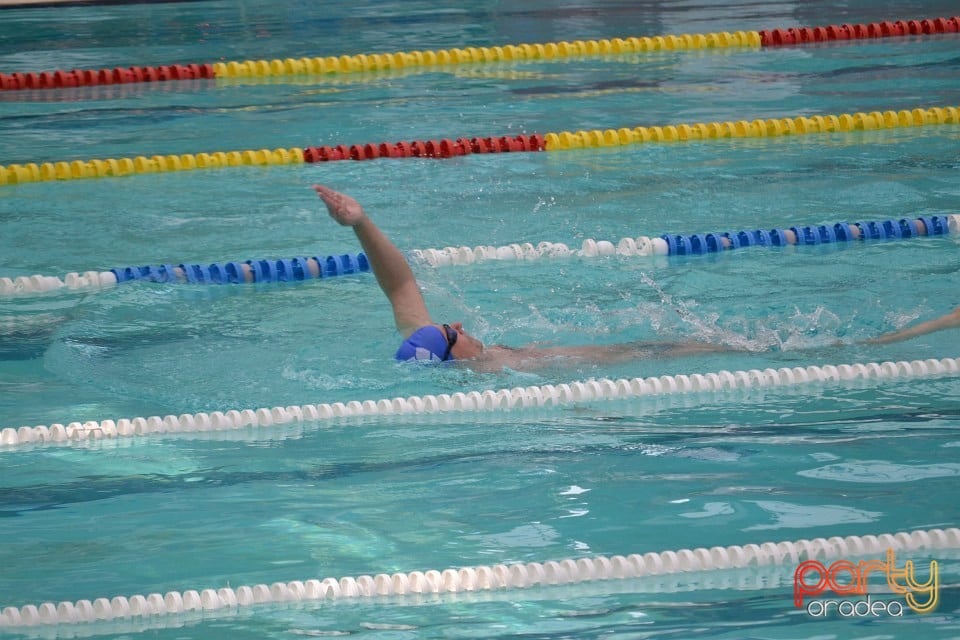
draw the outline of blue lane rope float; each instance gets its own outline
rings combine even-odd
[[[898,240],[929,236],[960,235],[960,213],[874,221],[844,222],[811,226],[795,226],[784,229],[760,229],[686,235],[666,234],[659,237],[622,238],[617,244],[603,240],[585,239],[578,251],[562,243],[541,242],[536,245],[529,243],[500,246],[452,247],[411,250],[408,255],[412,260],[434,266],[460,265],[489,260],[532,260],[541,258],[613,256],[678,256],[706,254],[753,246],[778,247],[843,243],[861,240]],[[13,278],[0,277],[0,296],[46,292],[64,288],[73,290],[106,288],[121,283],[141,280],[162,283],[223,284],[301,281],[370,271],[369,261],[364,253],[321,256],[204,264],[169,264],[121,267],[102,272],[69,273],[62,279],[56,276],[36,275]]]
[[[791,245],[812,245],[863,240],[889,240],[949,234],[951,217],[934,215],[912,219],[906,218],[878,221],[842,222],[830,225],[807,226],[778,229],[683,235],[662,235],[659,239],[666,243],[666,252],[654,249],[654,253],[664,253],[668,255],[694,255],[752,246],[762,246],[781,247]]]
[[[122,267],[109,270],[119,283],[140,280],[155,282],[187,282],[193,284],[226,284],[298,281],[364,272],[371,270],[369,263],[364,253],[333,256],[268,260],[264,259],[208,264],[180,264],[175,266],[170,264]]]

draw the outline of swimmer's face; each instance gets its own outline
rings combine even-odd
[[[461,322],[456,322],[449,325],[458,334],[456,342],[451,349],[451,353],[454,358],[458,360],[471,359],[478,357],[484,350],[484,346],[481,341],[465,332]]]

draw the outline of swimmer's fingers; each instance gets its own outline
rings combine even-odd
[[[323,185],[315,184],[311,186],[318,194],[323,199],[333,198],[338,195],[340,195],[339,193],[332,189]]]
[[[337,209],[341,199],[339,193],[323,185],[315,184],[312,188],[316,191],[320,198],[324,202],[331,214]]]
[[[353,198],[322,185],[316,184],[313,188],[327,207],[329,214],[338,222],[342,225],[352,226],[358,224],[363,218],[365,214],[360,204]]]

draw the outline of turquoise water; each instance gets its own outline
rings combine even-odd
[[[1,607],[292,580],[956,526],[958,379],[944,378],[687,395],[526,411],[363,420],[0,450]],[[0,427],[421,395],[609,378],[958,356],[956,330],[880,347],[855,342],[946,312],[958,305],[955,237],[843,246],[753,249],[690,258],[575,258],[415,269],[435,318],[464,321],[486,343],[576,345],[693,338],[743,348],[745,352],[603,366],[571,365],[534,373],[412,369],[391,362],[397,340],[386,305],[370,274],[292,284],[212,287],[135,283],[108,290],[0,298]],[[951,125],[872,132],[579,151],[229,169],[10,186],[0,189],[0,276],[53,275],[131,265],[357,252],[353,234],[329,221],[308,185],[321,181],[354,194],[403,249],[551,241],[578,247],[582,241],[956,213],[959,128]],[[458,67],[440,72],[254,82],[208,82],[0,95],[0,163],[495,135],[958,105],[956,35],[762,51],[684,53]],[[478,3],[342,4],[318,13],[310,3],[194,3],[0,11],[0,70],[10,71],[407,50],[951,15],[949,3],[811,5],[536,3],[517,10]],[[481,594],[248,608],[230,612],[34,630],[36,634],[251,638],[350,634],[366,637],[638,637],[767,638],[957,636],[956,561],[943,552],[941,606],[932,616],[862,622],[817,621],[792,608],[790,566],[777,571]]]

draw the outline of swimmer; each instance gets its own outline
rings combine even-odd
[[[564,359],[601,364],[627,362],[642,358],[660,357],[664,358],[713,352],[730,351],[730,348],[695,342],[677,344],[640,342],[612,345],[561,347],[528,346],[516,348],[498,345],[487,345],[465,331],[462,322],[436,323],[429,313],[415,277],[405,257],[372,221],[354,198],[321,185],[314,185],[314,189],[326,205],[331,217],[342,225],[352,227],[365,253],[380,287],[392,305],[396,327],[404,339],[396,354],[397,360],[438,362],[451,361],[468,361],[471,368],[487,371],[501,370],[505,367],[524,370],[546,366],[552,361]]]
[[[632,342],[623,344],[558,347],[531,345],[517,348],[498,345],[487,345],[464,330],[462,322],[436,323],[428,311],[417,281],[405,257],[367,215],[362,207],[354,198],[322,185],[313,185],[314,189],[325,204],[331,217],[341,225],[353,228],[381,288],[392,306],[396,326],[404,339],[396,354],[397,360],[434,362],[465,361],[471,368],[483,371],[497,371],[507,368],[522,370],[541,368],[558,361],[600,364],[614,364],[644,359],[677,357],[700,354],[745,351],[741,348],[692,341],[680,343],[658,342]],[[913,328],[884,335],[867,342],[882,344],[903,340],[934,331],[960,326],[960,308],[943,318],[918,325]]]

